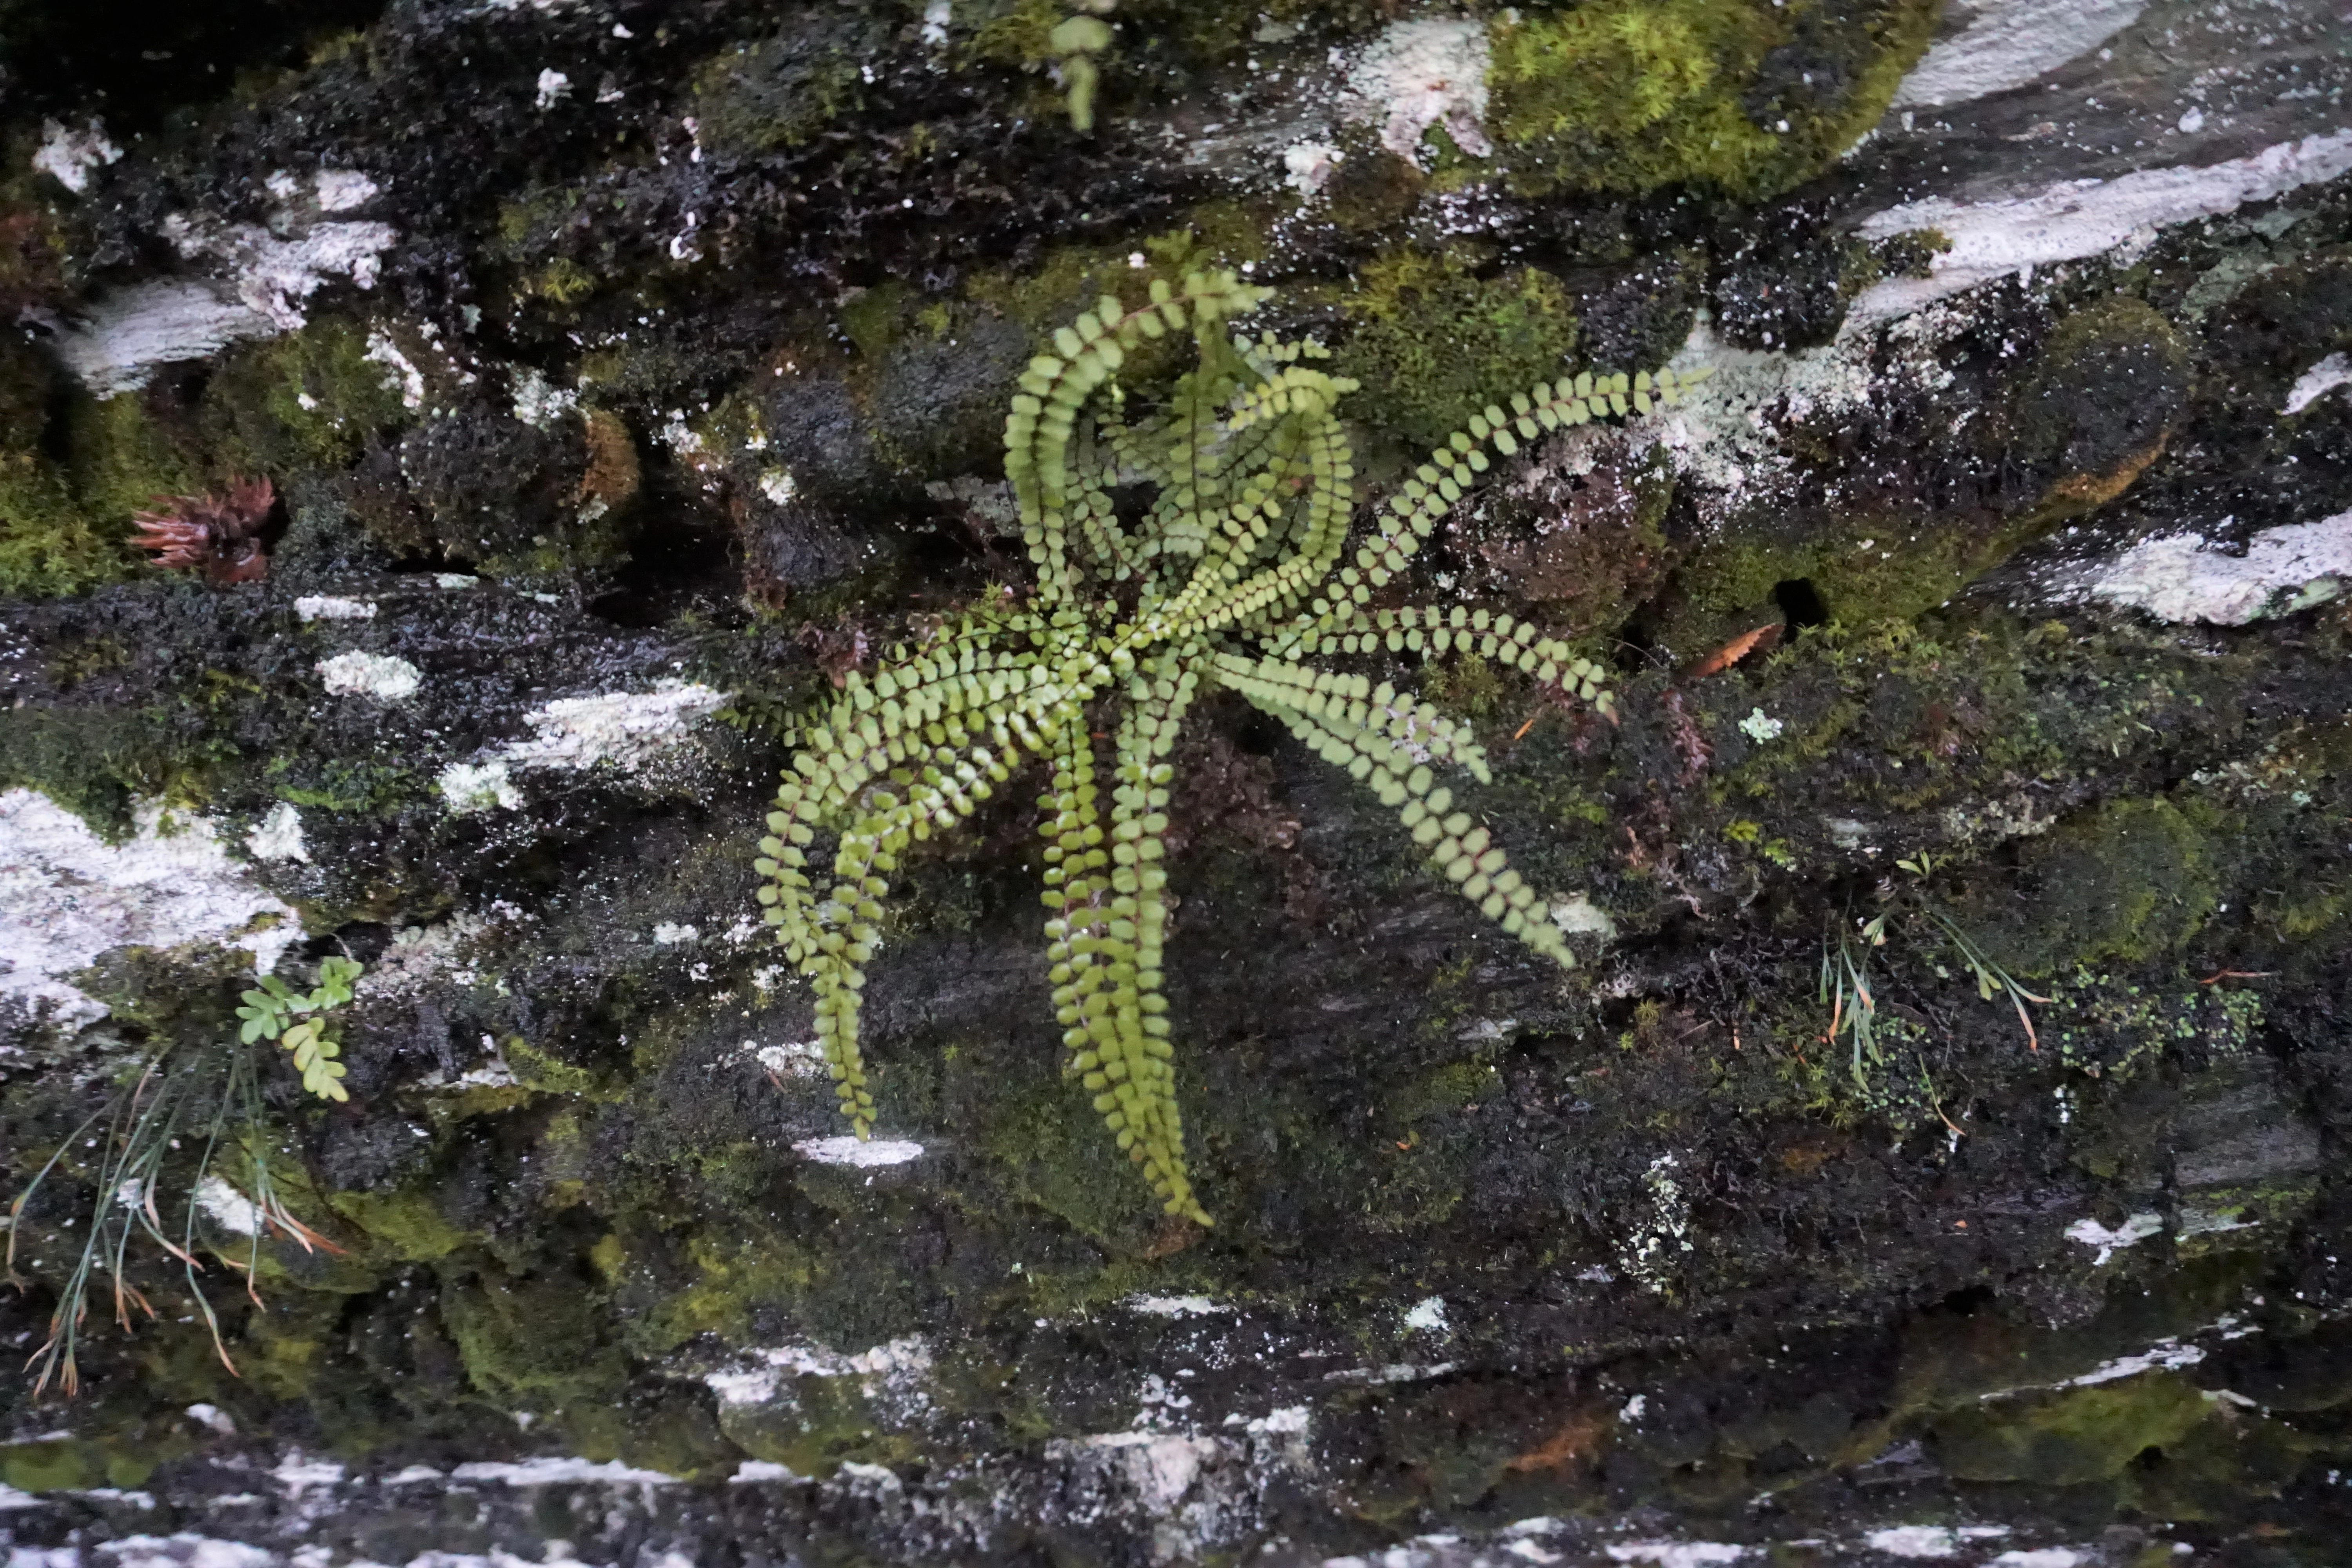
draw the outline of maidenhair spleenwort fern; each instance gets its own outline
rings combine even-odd
[[[1152,284],[1149,303],[1130,307],[1107,295],[1022,374],[1006,424],[1006,464],[1036,583],[1024,602],[971,610],[847,688],[826,713],[802,727],[758,862],[766,920],[814,990],[815,1027],[844,1110],[864,1138],[876,1114],[858,1042],[861,997],[891,874],[909,844],[954,825],[1029,763],[1051,770],[1041,808],[1050,979],[1071,1072],[1171,1213],[1207,1226],[1187,1173],[1162,974],[1170,761],[1186,711],[1211,688],[1236,691],[1378,795],[1446,878],[1508,933],[1564,967],[1573,960],[1538,899],[1437,778],[1449,766],[1487,782],[1486,758],[1465,728],[1390,684],[1305,663],[1315,653],[1475,651],[1610,711],[1602,670],[1530,626],[1480,609],[1372,606],[1496,453],[1597,416],[1645,412],[1680,388],[1673,374],[1562,378],[1487,408],[1417,468],[1349,553],[1355,474],[1336,405],[1356,384],[1318,369],[1319,345],[1226,337],[1226,323],[1270,294],[1224,271]],[[1145,341],[1190,331],[1200,360],[1150,412],[1132,411],[1117,373]],[[1114,491],[1156,486],[1156,498],[1132,523],[1118,517]],[[826,828],[837,833],[827,873],[815,843]]]

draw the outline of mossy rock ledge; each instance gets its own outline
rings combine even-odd
[[[235,0],[184,9],[0,0],[0,1153],[16,1194],[0,1350],[37,1362],[91,1230],[131,1242],[89,1285],[72,1394],[0,1373],[0,1542],[25,1568],[425,1565],[1903,1563],[2073,1568],[2341,1563],[2352,1497],[2352,72],[2339,5],[1950,8],[1925,0],[1591,0],[1511,7],[1005,0]],[[1085,946],[1049,954],[1040,897],[1085,862],[1035,828],[1095,784],[1035,766],[957,797],[971,814],[897,850],[871,931],[861,1016],[874,1138],[839,1117],[815,996],[763,922],[797,823],[769,815],[801,735],[834,704],[905,722],[894,663],[1024,604],[1057,559],[1021,522],[1051,486],[1004,453],[1071,365],[1115,374],[1125,432],[1082,429],[1078,531],[1240,553],[1302,482],[1354,484],[1351,530],[1318,589],[1370,618],[1303,654],[1344,677],[1297,702],[1409,755],[1389,774],[1220,689],[1190,693],[1165,779],[1108,773],[1126,695],[1092,708],[1103,795],[1164,819],[1167,1033],[1195,1219],[1154,1202],[1086,1041]],[[1131,312],[1213,288],[1246,302],[1208,366],[1286,389],[1220,438],[1271,477],[1229,534],[1099,456],[1148,440],[1196,345]],[[153,1194],[110,1161],[146,1108],[240,1103],[156,1134]],[[321,998],[358,962],[320,1058],[254,971]],[[1312,448],[1285,447],[1327,376],[1353,382]],[[1068,613],[1112,632],[1152,563]],[[1112,835],[1123,896],[1162,863]]]

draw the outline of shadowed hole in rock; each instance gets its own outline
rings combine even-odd
[[[1273,756],[1286,736],[1281,728],[1273,721],[1253,709],[1246,712],[1234,729],[1234,742],[1238,750],[1256,756]]]
[[[1991,1309],[1998,1300],[1996,1293],[1989,1286],[1970,1286],[1950,1292],[1929,1310],[1958,1317],[1973,1316]]]
[[[633,543],[630,558],[614,587],[590,602],[589,613],[611,624],[638,629],[659,626],[690,608],[709,614],[734,604],[742,593],[741,571],[730,536],[721,531],[673,526],[643,531]]]
[[[1828,624],[1830,609],[1810,579],[1783,579],[1773,586],[1772,598],[1782,613],[1790,635],[1804,628]]]
[[[1657,655],[1657,621],[1659,613],[1657,602],[1654,600],[1642,605],[1619,629],[1608,655],[1609,667],[1621,672],[1637,673],[1650,668]]]
[[[8,6],[0,11],[0,55],[39,67],[10,74],[14,109],[81,113],[100,107],[110,132],[137,132],[159,125],[176,106],[200,103],[228,94],[241,71],[258,74],[268,65],[298,68],[328,40],[373,23],[383,8],[383,0],[235,0],[206,6],[163,5],[150,0],[89,0],[85,4]]]

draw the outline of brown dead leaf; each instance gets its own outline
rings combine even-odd
[[[1606,1417],[1595,1409],[1584,1409],[1576,1413],[1539,1445],[1506,1461],[1506,1470],[1521,1473],[1540,1470],[1560,1470],[1595,1457],[1609,1426]]]
[[[1700,679],[1723,672],[1752,653],[1768,650],[1778,642],[1784,624],[1774,620],[1741,634],[1706,656],[1688,666],[1680,674],[1680,679],[1686,680]]]

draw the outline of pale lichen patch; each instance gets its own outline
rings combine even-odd
[[[422,673],[415,665],[397,657],[352,651],[320,661],[316,668],[326,690],[332,695],[363,697],[384,702],[399,701],[414,695],[422,686]]]
[[[1363,52],[1349,73],[1341,110],[1349,120],[1375,127],[1382,147],[1408,160],[1420,159],[1423,134],[1433,126],[1442,127],[1457,146],[1473,156],[1486,157],[1493,150],[1482,125],[1487,106],[1487,74],[1490,48],[1485,23],[1475,20],[1435,18],[1394,23]]]
[[[62,980],[117,946],[171,948],[202,942],[243,948],[253,952],[257,970],[266,973],[301,933],[294,910],[250,882],[245,870],[229,858],[212,824],[201,817],[172,816],[152,802],[136,809],[133,833],[121,843],[107,844],[79,818],[36,792],[17,788],[0,795],[0,991],[62,1026],[78,1026],[106,1016],[107,1008]]]
[[[2184,532],[2147,539],[2081,579],[2072,594],[2061,586],[2061,596],[2086,597],[2135,607],[2168,622],[2242,626],[2260,619],[2292,613],[2338,597],[2352,572],[2352,510],[2314,522],[2282,526],[2256,532],[2238,553],[2221,547],[2197,533]]]
[[[76,131],[53,119],[43,121],[43,138],[30,163],[35,171],[47,173],[77,195],[88,191],[93,171],[121,160],[123,151],[106,135],[99,120],[89,121],[83,130]]]

